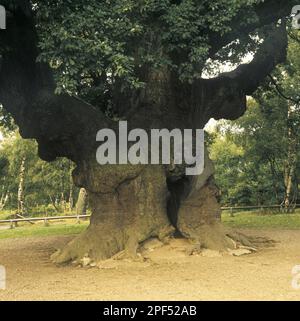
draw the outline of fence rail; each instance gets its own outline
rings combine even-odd
[[[10,223],[12,227],[13,225],[14,224],[20,222],[27,222],[32,223],[40,221],[44,221],[45,225],[46,224],[50,221],[55,220],[60,220],[77,219],[78,222],[79,220],[84,218],[88,218],[92,215],[69,215],[67,216],[53,216],[49,217],[49,216],[45,217],[15,218],[12,219],[0,220],[0,224]],[[232,212],[237,210],[258,209],[278,208],[282,208],[282,205],[264,205],[260,206],[248,206],[226,207],[221,207],[222,212],[227,210]],[[300,207],[300,204],[296,204],[295,207],[298,208]]]
[[[221,210],[239,210],[254,209],[271,208],[279,208],[282,206],[278,205],[272,205],[268,206],[262,205],[264,206],[245,206],[229,207],[221,207]]]
[[[246,206],[228,207],[221,207],[221,210],[235,210],[258,209],[278,208],[284,208],[284,206],[282,205],[261,205],[259,206]],[[299,208],[300,206],[300,204],[295,204],[294,206],[295,208]]]
[[[61,216],[43,217],[38,217],[24,218],[0,220],[0,224],[3,223],[12,223],[10,224],[21,222],[31,222],[44,221],[45,223],[52,220],[60,220],[75,219],[79,220],[83,218],[88,218],[91,216],[89,215],[70,215],[66,216]]]

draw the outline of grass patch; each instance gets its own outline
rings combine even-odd
[[[255,211],[236,212],[232,218],[228,212],[222,212],[222,221],[225,226],[236,228],[270,229],[300,229],[300,212],[298,209],[295,214],[271,214],[263,215]],[[81,222],[81,224],[77,224],[75,220],[68,221],[50,222],[50,226],[46,226],[42,223],[37,223],[34,225],[30,225],[25,223],[14,229],[10,229],[0,230],[0,239],[14,238],[37,237],[68,235],[76,235],[84,231],[87,227],[89,223],[88,221]],[[7,213],[2,213],[1,216],[10,215]]]
[[[295,214],[273,214],[263,215],[256,212],[251,212],[242,212],[234,213],[234,217],[231,217],[229,213],[223,212],[222,217],[222,221],[226,226],[236,228],[245,228],[266,229],[270,228],[279,229],[300,229],[300,214],[298,210]]]
[[[0,213],[0,220],[4,220],[8,219],[9,216],[15,213],[14,211],[10,210],[2,210]]]
[[[60,223],[50,224],[49,226],[45,226],[42,224],[37,224],[30,226],[20,226],[14,229],[0,230],[0,239],[12,238],[35,237],[53,236],[66,235],[75,235],[80,233],[86,229],[88,225],[88,222],[82,222],[81,224],[71,223]]]
[[[73,216],[77,214],[76,213],[64,212],[54,212],[56,211],[48,212],[33,212],[29,211],[28,215],[25,216],[28,217],[52,217],[73,215]],[[0,220],[4,220],[12,218],[15,218],[16,210],[4,210],[0,212]],[[89,212],[88,214],[90,214]]]

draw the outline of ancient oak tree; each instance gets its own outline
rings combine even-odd
[[[56,1],[0,0],[7,12],[6,30],[0,30],[0,102],[13,117],[24,138],[34,138],[38,142],[40,158],[49,161],[65,156],[77,164],[72,177],[76,185],[87,190],[92,214],[90,225],[86,231],[53,256],[53,260],[59,263],[79,259],[86,255],[95,260],[106,259],[121,251],[134,254],[140,243],[151,237],[165,238],[176,230],[200,246],[225,250],[232,244],[219,222],[218,190],[213,181],[213,165],[206,154],[204,173],[199,176],[185,176],[185,166],[135,165],[98,165],[95,156],[97,131],[102,128],[117,129],[119,119],[127,120],[129,128],[142,128],[148,131],[153,128],[182,129],[189,128],[202,129],[210,118],[236,119],[244,113],[246,108],[246,95],[251,95],[276,65],[285,60],[287,43],[286,20],[297,1],[269,0],[264,1],[254,0],[160,0],[140,1],[126,0],[106,1],[92,0]],[[239,65],[234,71],[221,74],[215,78],[203,79],[203,72],[212,70],[214,61],[237,63],[247,52],[256,52],[251,63]]]

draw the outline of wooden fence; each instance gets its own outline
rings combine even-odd
[[[49,221],[60,220],[76,219],[78,223],[79,223],[81,219],[88,218],[91,216],[89,215],[68,215],[67,216],[63,216],[41,217],[37,217],[25,218],[27,217],[8,219],[4,220],[0,220],[0,224],[10,224],[11,229],[12,228],[16,227],[17,223],[22,222],[28,222],[32,224],[36,222],[43,221],[45,225],[48,225]],[[262,205],[260,206],[248,206],[226,207],[221,207],[222,212],[223,211],[230,211],[231,215],[234,215],[234,212],[238,210],[253,210],[258,209],[256,210],[277,209],[281,209],[283,205]],[[300,207],[300,204],[296,204],[295,207],[298,208]]]
[[[20,222],[27,222],[32,223],[40,221],[40,222],[43,221],[45,225],[48,225],[49,221],[57,220],[61,220],[76,219],[79,224],[80,220],[81,219],[88,218],[91,216],[89,215],[70,215],[66,216],[60,216],[44,217],[18,218],[4,220],[0,220],[0,224],[10,224],[11,229],[12,228],[16,227],[16,224]]]

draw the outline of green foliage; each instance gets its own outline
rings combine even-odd
[[[0,124],[1,132],[5,132],[14,130],[16,127],[12,119],[12,118],[8,112],[2,107],[1,102],[0,105]]]
[[[277,228],[284,229],[300,229],[300,213],[285,215],[287,214],[260,215],[262,214],[255,212],[238,212],[232,217],[227,213],[222,214],[222,222],[227,226],[233,228],[243,228],[266,229],[273,229]]]
[[[217,172],[216,179],[217,185],[221,187],[222,197],[223,202],[231,204],[245,203],[249,203],[250,200],[244,199],[247,195],[247,186],[243,186],[242,182],[244,181],[244,172],[243,168],[244,166],[243,159],[244,151],[242,147],[238,146],[232,141],[229,140],[228,137],[217,136],[217,138],[211,147],[211,157],[215,162],[216,174]]]
[[[226,212],[222,213],[222,221],[226,226],[234,228],[244,228],[267,229],[300,229],[300,216],[299,212],[288,215],[282,214],[262,215],[254,211],[250,212],[241,212],[235,213],[234,217],[232,217]],[[42,223],[37,223],[34,225],[24,224],[15,229],[3,230],[0,233],[0,239],[14,238],[35,237],[55,236],[62,235],[75,235],[81,233],[87,228],[88,222],[81,222],[81,224],[76,224],[72,221],[62,222],[57,223],[51,222],[49,226],[45,227]]]
[[[50,225],[46,227],[42,225],[43,223],[39,224],[31,225],[26,224],[26,225],[10,230],[4,230],[0,232],[0,239],[14,238],[33,237],[57,236],[60,235],[74,235],[79,234],[85,230],[87,226],[88,222],[83,222],[80,224],[70,223],[61,223],[59,224],[50,222]]]
[[[300,87],[300,59],[299,54],[300,42],[290,39],[287,62],[276,69],[272,76],[277,83],[276,88],[272,82],[266,82],[254,95],[255,100],[248,99],[248,109],[244,116],[235,122],[223,121],[214,134],[216,138],[211,146],[212,156],[216,164],[216,181],[221,188],[223,203],[232,205],[239,204],[251,205],[277,203],[281,203],[284,198],[286,185],[284,177],[287,166],[291,158],[296,164],[296,169],[293,176],[294,192],[297,197],[298,179],[300,172],[300,102],[299,97]]]
[[[284,163],[287,157],[286,146],[287,133],[286,120],[287,118],[285,105],[286,101],[274,96],[274,99],[267,100],[273,108],[263,111],[262,106],[252,101],[249,105],[248,110],[242,118],[233,123],[226,122],[222,129],[226,132],[220,133],[211,148],[213,161],[215,160],[217,184],[221,187],[222,195],[222,199],[225,204],[235,205],[240,204],[248,205],[267,204],[280,204],[284,197],[284,183],[283,179]]]
[[[42,213],[52,214],[58,211],[62,211],[61,204],[62,200],[68,201],[71,187],[75,189],[71,180],[71,172],[73,168],[73,164],[67,159],[59,159],[51,163],[43,162],[37,155],[37,143],[31,140],[24,140],[17,134],[13,132],[6,136],[4,141],[0,147],[0,194],[8,192],[10,196],[6,208],[16,209],[17,205],[17,199],[20,167],[22,159],[25,158],[25,199],[27,208],[35,208],[35,214]],[[78,192],[76,188],[76,192],[74,198]]]
[[[172,70],[183,81],[189,81],[200,77],[210,49],[210,37],[222,36],[231,31],[232,20],[236,21],[236,27],[241,25],[245,26],[257,19],[252,6],[261,0],[219,0],[215,1],[177,0],[92,0],[88,2],[81,0],[64,1],[60,0],[55,1],[39,0],[36,5],[40,38],[41,54],[39,59],[50,63],[56,72],[58,93],[65,91],[78,94],[101,107],[107,106],[115,89],[128,90],[139,88],[148,80],[144,78],[148,70]],[[228,60],[229,51],[231,60],[237,60],[256,42],[248,37],[227,47],[219,56],[220,61]]]

